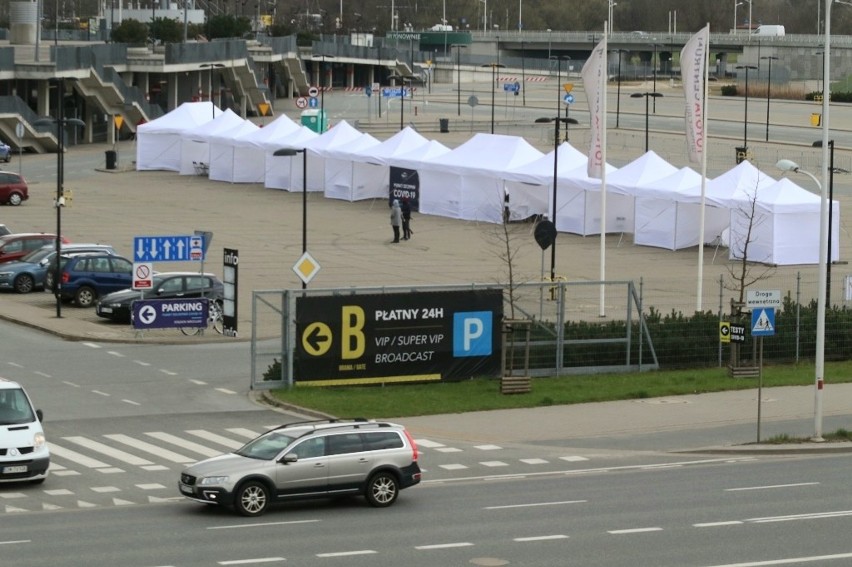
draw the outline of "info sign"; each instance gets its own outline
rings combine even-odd
[[[208,300],[204,298],[196,298],[194,299],[142,300],[134,301],[132,305],[132,317],[134,329],[154,329],[187,327],[194,328],[205,328],[208,323]]]
[[[461,379],[476,375],[498,376],[501,365],[501,327],[503,298],[501,290],[467,290],[442,292],[296,297],[296,357],[294,361],[295,383],[300,386],[320,386]]]

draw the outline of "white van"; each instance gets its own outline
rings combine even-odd
[[[759,25],[757,29],[752,34],[756,36],[771,37],[778,37],[785,36],[785,27],[782,25]]]
[[[47,479],[50,457],[42,425],[43,414],[41,410],[35,410],[30,399],[22,387],[17,383],[0,378],[0,482],[27,482],[40,483]]]

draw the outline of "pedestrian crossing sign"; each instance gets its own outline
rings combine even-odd
[[[775,308],[757,308],[752,311],[751,334],[753,337],[766,336],[774,336],[775,332]]]

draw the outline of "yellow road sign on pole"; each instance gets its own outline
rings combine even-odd
[[[566,93],[570,93],[572,90],[574,86],[574,84],[572,83],[563,83],[563,89],[564,89]]]

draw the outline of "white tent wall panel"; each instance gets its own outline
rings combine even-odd
[[[420,184],[419,213],[459,219],[461,214],[461,183],[462,177],[455,173],[425,168],[419,170]]]
[[[363,162],[355,162],[353,168],[353,179],[352,200],[354,201],[375,198],[388,198],[389,194],[389,166]]]
[[[504,180],[504,189],[509,195],[510,221],[521,221],[536,215],[547,215],[551,205],[551,185],[541,185],[511,180]]]
[[[461,198],[460,219],[496,223],[503,223],[504,188],[502,180],[498,178],[484,175],[466,175],[461,177]]]
[[[233,155],[234,166],[233,183],[263,183],[265,179],[266,167],[266,152],[261,148],[250,146],[235,146]]]
[[[301,154],[294,156],[273,156],[274,151],[270,150],[265,152],[265,158],[264,162],[265,166],[264,183],[265,188],[284,190],[291,190],[292,170],[297,157],[299,162],[303,159]],[[302,190],[300,184],[298,190]]]
[[[325,198],[329,198],[353,201],[353,166],[352,161],[327,157],[324,160],[324,178],[325,180],[324,193]]]
[[[233,182],[234,166],[234,146],[220,141],[210,141],[209,146],[210,159],[209,162],[208,175],[211,180],[229,182]]]
[[[206,164],[210,164],[210,149],[208,141],[199,139],[190,139],[183,137],[180,143],[180,166],[179,170],[180,175],[197,175],[195,164],[202,162]]]
[[[163,133],[153,132],[145,135],[137,135],[137,170],[162,170],[179,172],[181,163],[181,136],[177,133]]]

